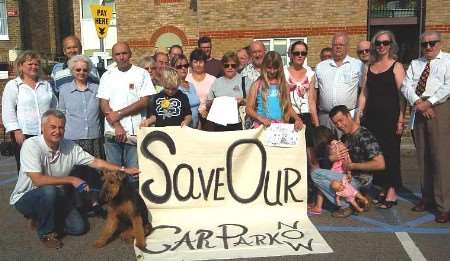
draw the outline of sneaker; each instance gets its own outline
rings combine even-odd
[[[46,235],[45,235],[40,238],[41,242],[48,248],[50,248],[57,249],[62,248],[63,245],[61,241],[57,238],[57,234],[55,233],[50,233]]]
[[[348,217],[353,214],[353,210],[350,208],[340,208],[340,209],[335,211],[332,213],[332,217],[339,218],[344,218]]]

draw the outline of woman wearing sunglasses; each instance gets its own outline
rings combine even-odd
[[[247,103],[245,97],[246,97],[251,83],[247,77],[243,77],[237,72],[239,64],[239,59],[237,55],[233,52],[226,52],[222,58],[221,62],[223,66],[224,70],[224,76],[217,78],[209,92],[207,99],[207,106],[208,108],[212,105],[214,98],[225,96],[236,98],[238,106],[243,106]],[[229,124],[225,126],[218,124],[214,124],[214,131],[227,131],[242,130],[242,126],[241,122],[236,124]]]
[[[306,146],[310,147],[312,143],[312,123],[308,100],[308,92],[310,87],[314,88],[314,72],[310,67],[304,64],[308,53],[308,45],[302,41],[296,41],[291,46],[289,50],[290,64],[284,67],[284,72],[289,89],[289,94],[291,103],[294,110],[306,126],[305,134],[306,142]]]
[[[184,54],[180,54],[175,56],[170,60],[171,67],[175,68],[181,83],[179,88],[184,94],[188,96],[190,106],[192,114],[192,121],[189,126],[193,128],[198,128],[198,112],[200,101],[197,95],[196,90],[193,84],[187,81],[186,78],[188,74],[189,63],[187,58]]]
[[[82,55],[75,55],[68,62],[68,66],[74,78],[72,82],[63,84],[60,89],[58,108],[64,113],[66,117],[65,132],[64,137],[74,141],[86,151],[92,155],[99,158],[103,156],[103,150],[101,126],[99,100],[97,97],[98,84],[91,82],[88,76],[92,66],[90,59]]]
[[[405,76],[405,72],[402,64],[396,61],[398,48],[395,38],[392,32],[388,31],[380,31],[373,36],[371,44],[371,57],[366,71],[361,93],[359,97],[359,112],[357,115],[357,120],[374,134],[381,147],[386,163],[386,170],[374,174],[374,184],[379,185],[382,189],[378,196],[374,201],[379,208],[388,209],[397,204],[397,196],[396,191],[400,188],[402,183],[400,172],[400,141],[404,126],[405,103],[399,94],[401,85]]]

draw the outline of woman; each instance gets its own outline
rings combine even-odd
[[[303,124],[300,118],[293,109],[289,97],[289,91],[283,71],[283,63],[281,57],[277,52],[269,51],[264,57],[261,70],[261,75],[252,85],[248,96],[246,110],[247,115],[255,120],[255,128],[261,124],[262,124],[266,127],[270,126],[272,122],[280,122],[289,123],[292,118],[294,121],[294,126],[296,130],[300,130]]]
[[[238,106],[243,106],[247,103],[245,98],[248,92],[250,86],[250,82],[241,77],[237,70],[239,64],[239,60],[237,55],[233,52],[226,52],[223,57],[221,61],[224,69],[224,75],[216,80],[213,84],[209,92],[207,99],[207,105],[208,109],[212,104],[215,97],[227,96],[235,98],[237,101]],[[237,123],[235,124],[229,124],[225,126],[218,124],[214,124],[214,131],[227,131],[242,130],[242,123]],[[240,119],[239,115],[236,116]]]
[[[308,100],[308,92],[310,87],[314,88],[314,71],[308,66],[304,65],[304,63],[308,53],[308,45],[302,41],[296,41],[291,46],[289,50],[290,64],[284,67],[284,71],[290,93],[290,99],[294,110],[306,126],[305,134],[306,142],[306,146],[310,147],[312,143],[312,123]]]
[[[68,62],[68,67],[74,77],[73,81],[62,85],[60,89],[59,100],[59,104],[58,108],[65,113],[66,117],[65,132],[65,138],[72,140],[78,144],[86,151],[97,158],[101,158],[103,154],[101,138],[102,137],[101,126],[101,117],[99,103],[97,96],[98,84],[89,81],[88,75],[92,67],[90,59],[81,55],[75,55]]]
[[[191,73],[188,73],[186,80],[194,85],[197,94],[200,101],[199,109],[198,110],[200,115],[199,120],[199,129],[207,130],[211,130],[210,122],[208,125],[206,120],[207,114],[207,110],[206,106],[207,96],[212,85],[217,78],[205,72],[205,63],[207,59],[207,56],[201,49],[197,48],[190,53],[190,59]]]
[[[193,128],[198,128],[198,112],[200,101],[197,95],[194,85],[186,80],[188,72],[189,64],[187,57],[183,54],[179,54],[181,55],[176,55],[172,58],[171,62],[171,66],[176,69],[179,78],[181,82],[179,88],[184,94],[188,96],[189,102],[191,108],[192,116],[192,121],[189,126]]]
[[[155,60],[152,56],[148,55],[142,57],[139,62],[139,67],[143,68],[148,71],[151,77],[154,84],[155,84],[154,79],[154,75],[156,68],[156,64]]]
[[[374,175],[374,184],[379,185],[383,188],[376,200],[378,208],[388,209],[397,204],[397,196],[396,191],[401,187],[400,164],[400,141],[404,126],[405,103],[400,97],[399,92],[405,73],[402,64],[396,61],[397,57],[398,46],[395,40],[393,33],[389,31],[380,31],[372,37],[371,50],[371,57],[365,76],[361,93],[359,97],[359,109],[360,113],[357,116],[357,120],[374,134],[382,149],[386,164],[386,169],[383,171]]]
[[[49,82],[41,79],[40,55],[36,52],[28,50],[21,53],[15,61],[15,66],[18,77],[8,82],[5,87],[2,98],[2,120],[6,130],[10,135],[15,148],[15,157],[18,170],[20,169],[20,149],[25,139],[41,134],[41,116],[48,110],[57,106],[57,100],[53,93],[51,86]]]

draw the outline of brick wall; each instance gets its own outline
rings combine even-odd
[[[448,52],[450,49],[450,1],[446,0],[445,1],[433,0],[427,0],[426,3],[426,15],[425,20],[426,30],[439,31],[442,35],[443,45],[443,49]]]
[[[7,17],[8,27],[8,32],[9,40],[0,40],[0,62],[8,62],[9,58],[9,49],[20,48],[22,44],[21,41],[20,20],[19,16],[15,17]],[[16,9],[14,10],[19,10],[19,5],[17,0],[6,0],[6,9],[9,10]]]

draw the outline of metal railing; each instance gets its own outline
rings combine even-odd
[[[412,17],[417,16],[417,9],[415,8],[399,8],[389,9],[384,7],[382,8],[375,8],[371,9],[370,16],[370,17],[375,18],[400,17]]]

